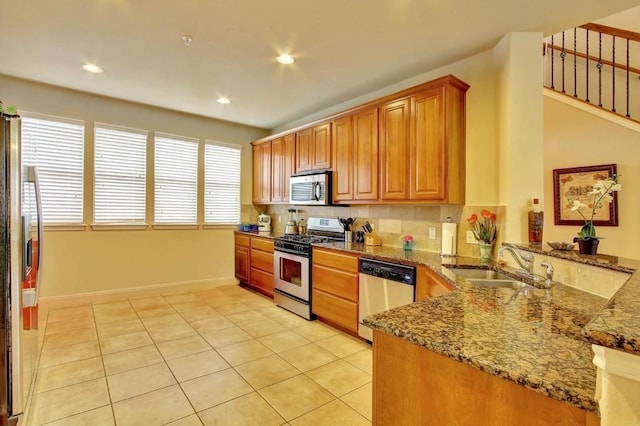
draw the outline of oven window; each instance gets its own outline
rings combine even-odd
[[[298,287],[302,287],[302,265],[300,261],[293,260],[285,258],[280,258],[280,279]]]

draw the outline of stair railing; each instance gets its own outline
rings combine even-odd
[[[553,90],[581,100],[595,106],[635,121],[640,117],[640,33],[620,29],[594,23],[590,23],[549,37],[545,39],[543,53],[547,60],[547,69],[545,75],[545,86]],[[624,102],[624,112],[619,112],[617,103],[621,97]],[[592,102],[590,95],[597,90],[597,103]],[[625,81],[623,87],[615,83],[621,79]],[[616,62],[616,55],[625,58],[620,62]],[[603,86],[603,80],[610,80],[610,85]],[[597,49],[597,56],[592,52]]]

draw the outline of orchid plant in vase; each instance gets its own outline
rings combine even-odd
[[[618,181],[619,176],[614,175],[613,177],[596,181],[591,190],[586,194],[593,198],[586,204],[577,199],[567,198],[572,211],[576,211],[581,215],[585,222],[578,233],[578,237],[574,237],[574,242],[578,242],[580,246],[580,252],[584,254],[596,254],[598,241],[599,239],[604,238],[596,235],[596,229],[594,225],[594,219],[598,211],[604,207],[604,205],[613,202],[613,193],[621,191],[622,186]],[[583,209],[589,211],[588,216],[583,213]],[[583,250],[583,245],[591,247]]]

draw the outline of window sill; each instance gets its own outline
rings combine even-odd
[[[112,224],[92,224],[91,229],[95,231],[112,230],[146,230],[148,227],[148,225],[143,223],[142,224],[138,223],[134,224],[118,223],[114,223]]]
[[[237,230],[238,228],[238,224],[203,224],[203,229],[219,229],[221,230],[226,229],[230,229]]]
[[[153,229],[162,230],[198,230],[201,226],[197,224],[154,224],[152,225]]]
[[[82,231],[86,230],[86,225],[84,224],[45,224],[44,226],[44,230],[47,231]]]

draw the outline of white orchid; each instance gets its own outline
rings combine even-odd
[[[572,211],[577,211],[584,218],[585,222],[578,234],[581,239],[597,239],[596,234],[595,227],[593,223],[597,208],[602,208],[604,202],[609,203],[613,202],[613,193],[621,191],[622,186],[618,181],[618,176],[613,176],[612,178],[596,181],[592,189],[588,194],[594,197],[590,218],[588,219],[581,210],[583,208],[591,207],[576,199],[569,198],[568,201]]]

